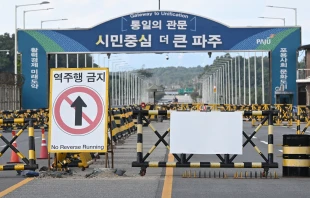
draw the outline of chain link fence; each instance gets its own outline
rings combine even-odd
[[[21,74],[15,75],[14,73],[4,72],[0,72],[0,110],[19,110],[21,106],[20,96],[21,90],[21,88],[24,83],[24,78]]]

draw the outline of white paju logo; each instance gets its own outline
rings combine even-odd
[[[265,39],[257,39],[256,42],[258,44],[266,45],[270,45],[271,43],[271,38],[274,38],[275,36],[275,34],[271,34],[270,36]]]

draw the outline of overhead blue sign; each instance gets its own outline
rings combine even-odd
[[[44,108],[48,107],[48,71],[46,59],[46,53],[61,53],[72,52],[81,53],[96,52],[111,53],[115,52],[122,53],[133,53],[172,52],[235,51],[264,50],[272,52],[272,87],[273,91],[280,90],[294,93],[294,101],[296,104],[296,51],[301,43],[301,27],[257,27],[233,28],[206,18],[186,13],[166,11],[152,11],[148,12],[134,13],[110,20],[89,29],[47,30],[18,30],[18,50],[22,55],[22,71],[25,78],[25,82],[22,94],[22,108]],[[275,97],[271,103],[275,103]]]

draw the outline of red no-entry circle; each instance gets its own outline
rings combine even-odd
[[[54,114],[55,120],[58,126],[64,130],[66,132],[73,135],[84,135],[91,132],[97,127],[101,120],[104,112],[104,107],[103,102],[98,94],[90,88],[86,87],[71,87],[63,92],[59,95],[55,102],[54,110]],[[66,101],[71,108],[72,101],[68,96],[71,94],[79,92],[84,93],[89,95],[94,99],[97,106],[97,114],[94,120],[92,120],[84,113],[83,112],[82,117],[88,122],[89,126],[79,129],[73,128],[65,123],[61,117],[60,112],[60,110],[61,104]]]

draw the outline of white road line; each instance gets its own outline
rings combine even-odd
[[[278,150],[281,152],[283,152],[283,150]]]
[[[296,128],[291,128],[294,130],[296,130]]]
[[[265,144],[268,144],[268,142],[264,141],[259,141]]]
[[[0,147],[5,147],[5,145],[1,146]]]
[[[39,137],[35,137],[35,139],[41,138]]]
[[[253,139],[257,139],[257,137],[253,136]]]

